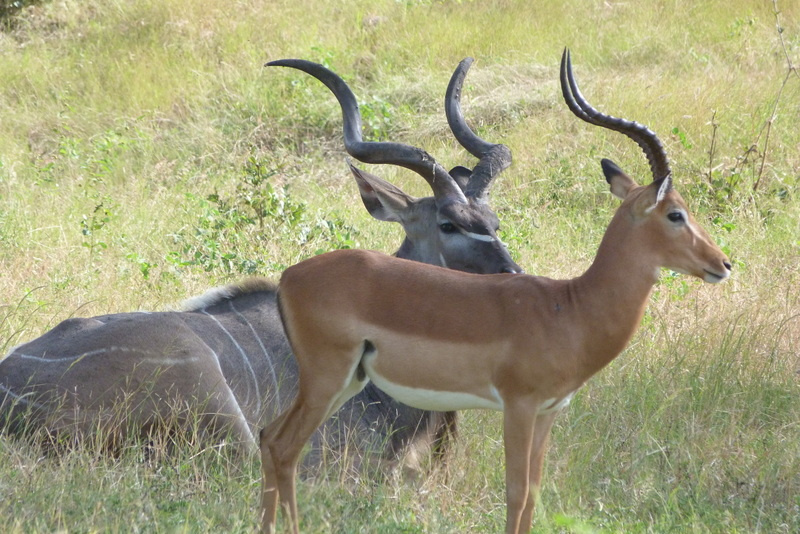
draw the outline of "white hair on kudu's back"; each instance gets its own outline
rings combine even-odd
[[[213,288],[200,295],[192,297],[182,302],[179,309],[188,312],[199,311],[216,305],[228,300],[232,300],[240,296],[253,293],[275,291],[277,290],[277,283],[271,280],[260,277],[253,277],[245,280],[241,282]]]

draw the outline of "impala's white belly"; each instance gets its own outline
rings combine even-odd
[[[452,342],[404,336],[386,329],[375,328],[369,337],[375,349],[363,355],[362,364],[367,376],[382,390],[400,402],[421,409],[441,411],[482,408],[486,409],[503,410],[503,401],[491,380],[493,363],[500,348],[495,344],[480,345],[473,343]]]
[[[367,374],[375,385],[395,399],[410,406],[425,410],[446,411],[483,408],[503,411],[503,403],[496,390],[491,386],[490,387],[494,394],[495,398],[491,399],[478,395],[462,392],[440,391],[410,387],[394,383],[377,374],[367,370]]]

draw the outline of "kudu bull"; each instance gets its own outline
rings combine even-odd
[[[296,393],[297,369],[278,316],[273,284],[256,278],[239,285],[219,288],[189,301],[184,312],[127,313],[68,319],[39,338],[13,349],[0,364],[0,425],[14,430],[45,429],[49,434],[79,437],[101,426],[108,440],[116,442],[130,435],[146,436],[196,423],[203,437],[217,442],[226,435],[239,450],[255,450],[254,429],[265,425],[290,402]],[[388,182],[350,165],[365,206],[376,219],[402,223],[406,236],[396,256],[474,273],[520,272],[496,234],[499,222],[488,204],[487,194],[494,178],[511,163],[510,151],[504,146],[483,141],[465,123],[460,106],[460,88],[473,59],[468,57],[455,70],[446,93],[445,108],[449,126],[458,142],[480,160],[474,171],[458,166],[448,173],[423,150],[398,143],[363,142],[361,132],[361,120],[354,95],[342,79],[321,65],[301,60],[286,60],[270,63],[298,68],[319,79],[335,94],[342,108],[346,152],[364,162],[400,165],[421,174],[433,189],[433,197],[413,198]],[[317,465],[324,450],[342,451],[346,445],[357,463],[368,450],[389,461],[423,446],[443,450],[455,429],[455,414],[422,411],[399,404],[371,385],[347,403],[333,420],[314,437],[313,453],[308,456],[307,465]]]

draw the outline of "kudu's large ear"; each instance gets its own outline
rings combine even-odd
[[[608,159],[602,159],[601,164],[606,180],[610,185],[611,192],[617,197],[621,199],[625,199],[630,191],[638,185],[612,161]]]
[[[348,161],[348,165],[357,183],[362,200],[369,213],[376,219],[389,222],[402,222],[403,215],[416,199],[390,183],[374,175],[356,167]]]
[[[470,179],[473,173],[472,170],[463,166],[454,166],[449,172],[451,176],[456,182],[458,184],[462,191],[465,191],[468,185]]]

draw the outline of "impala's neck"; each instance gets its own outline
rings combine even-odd
[[[640,325],[652,289],[658,278],[660,268],[650,244],[644,240],[645,236],[632,225],[624,212],[617,212],[602,240],[593,263],[584,274],[568,282],[568,289],[585,319],[580,324],[585,325],[587,345],[585,368],[590,377],[616,357],[625,347]]]

